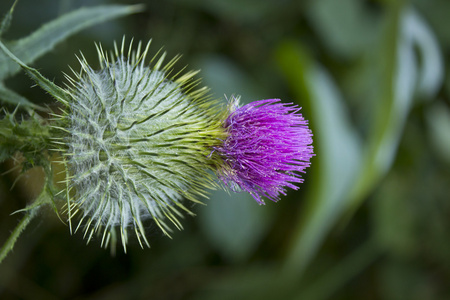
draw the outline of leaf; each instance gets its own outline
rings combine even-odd
[[[311,259],[327,233],[341,213],[345,212],[348,216],[352,214],[367,194],[389,169],[393,162],[406,118],[410,108],[416,82],[417,67],[414,60],[414,53],[409,40],[400,35],[400,27],[402,7],[399,3],[393,3],[389,10],[389,16],[386,23],[382,56],[382,79],[375,119],[366,145],[362,148],[353,132],[345,122],[347,118],[342,112],[342,103],[334,90],[332,81],[318,68],[302,62],[301,56],[305,62],[304,51],[297,50],[297,54],[292,46],[280,50],[280,63],[285,73],[295,77],[290,84],[300,97],[306,94],[312,112],[311,123],[318,122],[319,127],[313,128],[316,138],[317,157],[319,161],[319,174],[307,205],[307,209],[303,216],[285,265],[287,271],[299,276]],[[297,86],[304,87],[304,91],[298,89]]]
[[[306,199],[306,208],[301,213],[299,226],[294,231],[294,239],[285,262],[285,270],[292,276],[300,275],[311,259],[332,226],[345,208],[348,194],[359,168],[361,153],[361,148],[359,140],[354,130],[348,122],[347,112],[341,96],[330,75],[321,67],[315,64],[299,43],[287,42],[279,48],[277,54],[278,62],[300,104],[306,106],[310,112],[310,123],[312,127],[314,136],[314,146],[317,157],[313,159],[311,168],[312,176],[308,181],[312,183],[311,194]]]
[[[327,52],[331,55],[337,55],[346,58],[354,56],[369,46],[372,42],[381,24],[375,14],[365,6],[363,2],[358,0],[342,0],[338,1],[332,0],[316,0],[311,1],[306,12],[311,24],[321,39],[332,51]]]
[[[399,4],[392,4],[384,36],[384,44],[381,63],[384,67],[383,80],[380,84],[380,92],[375,113],[375,120],[368,135],[362,169],[365,171],[359,175],[350,196],[352,209],[348,212],[350,216],[359,206],[367,194],[389,170],[395,158],[405,122],[411,108],[418,79],[418,68],[411,36],[410,27],[406,26],[410,12],[408,9],[403,10]]]
[[[214,91],[214,96],[221,97],[225,94],[228,98],[232,95],[241,95],[242,104],[248,103],[256,100],[263,99],[264,95],[268,95],[264,92],[264,88],[259,86],[254,82],[232,61],[222,56],[216,55],[203,55],[202,57],[196,60],[195,67],[201,69],[201,73],[204,79],[204,83]]]
[[[211,200],[207,202],[208,205],[198,209],[203,210],[199,215],[198,220],[202,225],[202,229],[212,245],[221,253],[223,257],[229,261],[236,262],[242,261],[246,259],[255,251],[258,244],[270,226],[269,213],[269,207],[259,206],[248,193],[234,193],[231,195],[223,191],[216,191],[210,196]]]
[[[0,101],[3,101],[12,105],[17,106],[27,107],[44,111],[45,109],[29,101],[29,100],[4,86],[1,82],[0,85]]]
[[[228,267],[222,271],[221,276],[216,276],[211,280],[206,280],[202,283],[202,287],[195,292],[194,297],[190,297],[191,299],[202,300],[207,300],[211,299],[218,300],[241,300],[256,299],[260,300],[287,299],[293,299],[285,296],[285,290],[276,290],[272,288],[274,280],[278,279],[276,267],[272,264],[259,262],[254,264],[237,265],[232,268]]]
[[[426,119],[428,126],[429,130],[429,134],[432,145],[440,158],[445,162],[450,165],[450,129],[450,111],[447,106],[442,103],[436,103],[428,109],[426,115]]]
[[[6,55],[19,65],[30,77],[33,80],[44,90],[50,94],[54,97],[62,102],[66,102],[68,97],[67,92],[49,80],[39,73],[36,69],[29,67],[20,60],[6,48],[6,46],[0,41],[0,47]]]
[[[218,0],[210,0],[206,1],[202,0],[182,0],[178,2],[187,4],[191,6],[197,6],[202,11],[207,11],[222,18],[231,22],[260,23],[263,18],[273,11],[274,5],[279,5],[278,0],[268,0],[264,1],[254,0],[230,0],[226,1]]]
[[[70,36],[84,29],[99,23],[115,18],[142,11],[143,5],[132,5],[128,6],[122,5],[110,5],[108,6],[102,6],[82,8],[62,16],[46,24],[30,35],[17,41],[7,43],[8,48],[25,64],[29,64],[52,49],[58,43],[64,40]],[[17,73],[20,68],[6,56],[2,53],[0,56],[0,80],[4,79]]]
[[[4,17],[1,22],[0,27],[0,37],[8,30],[12,20],[12,16],[14,11],[14,9],[18,1],[19,0],[15,0],[13,4],[8,12]]]
[[[376,244],[373,238],[370,238],[351,253],[341,259],[317,280],[307,286],[300,289],[298,294],[293,299],[303,300],[304,299],[312,300],[327,299],[332,299],[336,292],[351,280],[359,275],[383,253]]]
[[[419,249],[422,242],[416,229],[420,227],[418,223],[418,217],[415,213],[413,206],[417,204],[411,195],[416,191],[410,186],[411,178],[404,174],[397,174],[394,169],[387,177],[387,178],[374,194],[374,200],[371,204],[371,217],[373,225],[373,233],[378,245],[391,255],[398,257],[407,258],[415,257],[415,251]]]
[[[409,47],[416,47],[421,59],[421,68],[418,80],[418,92],[429,99],[432,99],[442,85],[444,77],[444,64],[442,54],[439,49],[438,43],[434,34],[425,21],[415,9],[407,8],[404,13],[402,23],[402,28],[403,34],[410,44]]]

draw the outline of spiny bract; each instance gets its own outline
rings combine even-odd
[[[217,144],[225,134],[218,117],[217,103],[208,97],[205,88],[197,89],[198,81],[192,79],[197,72],[171,75],[173,65],[178,60],[178,56],[163,66],[165,53],[152,59],[153,65],[145,65],[150,41],[142,52],[141,42],[134,51],[131,44],[127,51],[123,40],[120,51],[115,43],[114,52],[106,54],[101,47],[97,47],[101,67],[96,72],[81,54],[81,72],[74,72],[75,78],[67,77],[72,84],[66,88],[71,97],[64,105],[63,112],[56,118],[59,125],[55,126],[62,133],[56,142],[64,152],[64,163],[68,169],[67,188],[68,215],[70,221],[77,214],[81,214],[81,220],[76,230],[83,224],[89,241],[94,233],[102,229],[102,246],[115,241],[115,227],[119,228],[122,242],[125,252],[128,238],[127,229],[133,228],[142,246],[142,240],[148,245],[142,221],[151,217],[166,235],[171,230],[164,220],[170,220],[178,229],[183,228],[177,218],[182,216],[180,210],[192,214],[182,202],[183,197],[198,203],[198,196],[204,196],[204,188],[211,188],[214,184],[210,174],[214,164],[210,155],[212,146]]]

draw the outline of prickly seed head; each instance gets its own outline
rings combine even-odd
[[[211,145],[216,145],[219,139],[223,139],[224,131],[217,116],[216,104],[206,96],[206,89],[195,89],[198,82],[191,79],[197,72],[191,72],[181,75],[171,75],[171,68],[178,58],[173,59],[163,67],[164,54],[152,65],[147,65],[146,60],[149,44],[141,54],[141,43],[135,51],[125,51],[123,41],[120,51],[116,45],[114,53],[105,54],[101,47],[97,48],[100,60],[100,70],[94,70],[82,56],[80,60],[82,72],[76,73],[68,90],[72,98],[66,103],[66,111],[60,116],[64,133],[65,161],[69,176],[67,180],[68,191],[67,195],[69,220],[78,215],[82,218],[78,226],[82,226],[89,239],[97,231],[103,230],[102,243],[106,245],[115,235],[115,228],[119,229],[124,250],[128,239],[127,230],[134,230],[142,246],[142,241],[148,245],[142,221],[152,219],[165,234],[169,234],[171,222],[178,228],[183,228],[178,219],[184,213],[192,214],[183,202],[183,198],[199,203],[198,196],[204,196],[204,189],[214,186],[209,172],[213,164],[210,157]]]

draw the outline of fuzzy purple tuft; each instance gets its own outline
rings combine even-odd
[[[218,178],[229,188],[234,191],[248,191],[259,204],[264,204],[262,197],[278,202],[280,194],[286,195],[286,188],[299,189],[294,183],[304,182],[299,173],[304,173],[305,168],[310,167],[310,160],[313,155],[312,136],[311,131],[308,127],[308,123],[299,112],[301,108],[296,105],[281,103],[279,99],[270,99],[258,101],[239,107],[238,100],[233,98],[230,104],[229,114],[224,123],[228,136],[221,146],[215,148],[225,162],[218,171]]]

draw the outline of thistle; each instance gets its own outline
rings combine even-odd
[[[205,196],[205,189],[214,187],[210,171],[214,166],[209,155],[211,145],[217,145],[224,135],[216,103],[208,97],[206,88],[197,88],[199,81],[192,79],[197,72],[188,72],[183,75],[172,73],[173,64],[179,59],[178,55],[163,66],[165,53],[152,59],[153,65],[145,64],[150,42],[143,51],[141,42],[134,51],[131,43],[127,51],[123,41],[120,50],[115,44],[114,51],[106,55],[101,46],[97,47],[100,64],[99,70],[94,70],[82,55],[80,59],[81,69],[73,78],[66,76],[71,84],[66,87],[67,100],[61,100],[64,106],[61,114],[55,115],[55,143],[63,154],[63,162],[67,168],[66,197],[69,222],[78,214],[80,218],[76,231],[81,225],[89,241],[95,232],[102,232],[102,245],[106,245],[116,237],[115,227],[119,229],[122,243],[125,251],[130,227],[135,232],[140,244],[149,244],[146,238],[143,221],[151,218],[167,236],[171,230],[170,222],[178,229],[183,228],[178,218],[183,216],[182,211],[194,215],[181,200],[186,199],[199,204],[199,197]]]
[[[98,45],[99,69],[93,69],[81,53],[79,60],[81,67],[79,72],[73,71],[74,77],[66,76],[69,83],[62,89],[22,62],[0,42],[0,48],[23,68],[28,75],[61,103],[60,112],[53,115],[48,129],[43,123],[39,140],[48,141],[53,145],[43,148],[62,154],[61,162],[65,167],[65,188],[57,195],[64,196],[70,229],[75,218],[79,219],[75,232],[82,227],[89,243],[94,234],[101,235],[101,245],[115,245],[118,229],[124,250],[128,242],[130,228],[135,234],[140,244],[149,246],[144,227],[145,220],[152,220],[168,237],[173,227],[183,229],[179,219],[185,213],[193,215],[184,199],[201,204],[199,198],[207,196],[205,190],[217,187],[214,174],[232,191],[248,191],[259,204],[264,204],[263,197],[276,201],[286,193],[286,188],[299,189],[295,184],[304,182],[300,175],[309,165],[313,155],[312,136],[306,121],[299,112],[299,106],[281,103],[276,99],[262,100],[240,107],[238,98],[232,98],[226,111],[207,95],[207,88],[198,88],[199,80],[194,80],[197,71],[172,73],[179,55],[164,65],[165,53],[156,55],[146,63],[150,42],[143,48],[140,42],[134,50],[132,43],[126,48],[124,39],[120,48],[115,43],[113,51],[107,53]],[[50,187],[38,204],[47,203],[53,193],[52,180],[47,180]]]
[[[235,192],[243,190],[249,192],[259,204],[264,204],[263,196],[275,202],[279,199],[280,194],[286,195],[286,187],[296,190],[299,188],[294,183],[304,182],[300,175],[310,164],[310,160],[313,155],[312,134],[307,125],[308,123],[299,112],[300,108],[295,105],[280,103],[279,99],[272,99],[256,101],[240,107],[238,97],[230,100],[228,117],[224,121],[223,126],[227,132],[227,137],[220,146],[213,147],[223,159],[223,163],[217,172],[220,179],[228,188]]]

